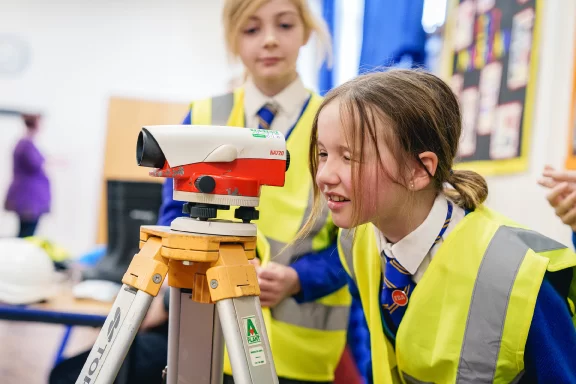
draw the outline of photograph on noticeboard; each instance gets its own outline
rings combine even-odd
[[[500,88],[502,73],[502,64],[499,62],[494,62],[489,64],[488,64],[481,70],[479,83],[480,81],[480,101],[478,115],[478,128],[477,130],[479,135],[491,135],[494,125],[494,117],[498,103],[498,99]]]

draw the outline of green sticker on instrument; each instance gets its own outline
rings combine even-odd
[[[257,129],[251,129],[253,138],[254,137],[261,138],[266,138],[266,133],[265,135],[264,131]]]
[[[250,129],[251,132],[253,137],[259,138],[270,139],[278,139],[283,138],[282,132],[278,131],[274,131],[263,129]]]
[[[243,318],[245,334],[247,339],[248,345],[253,345],[261,343],[260,333],[256,325],[256,320],[255,316],[252,316]]]

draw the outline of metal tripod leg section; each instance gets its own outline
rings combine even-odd
[[[75,384],[108,384],[113,382],[123,362],[153,298],[153,296],[124,284],[120,291],[93,347]]]
[[[114,381],[138,330],[148,310],[153,299],[158,293],[167,271],[167,260],[161,256],[162,243],[160,238],[143,239],[143,244],[139,253],[135,255],[123,279],[123,285],[118,295],[81,372],[75,384],[110,384]]]
[[[191,290],[175,288],[170,288],[169,338],[168,345],[168,359],[167,384],[221,384],[223,376],[223,365],[224,341],[215,305],[198,303],[191,300]]]
[[[277,377],[268,339],[259,299],[256,295],[221,300],[216,303],[232,368],[235,384],[272,383],[278,384]]]

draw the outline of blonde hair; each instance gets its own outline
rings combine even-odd
[[[222,18],[224,29],[226,46],[229,53],[234,58],[238,57],[238,39],[241,30],[251,15],[253,15],[262,5],[271,0],[226,0],[223,9]],[[332,49],[331,38],[325,23],[322,19],[317,18],[312,12],[308,4],[308,0],[291,0],[296,7],[300,17],[304,25],[305,41],[308,41],[313,32],[316,34],[320,44],[319,54],[321,59],[326,59],[329,67],[332,63]]]
[[[472,210],[484,202],[488,194],[487,183],[482,176],[472,171],[452,170],[453,162],[456,156],[461,132],[461,116],[458,101],[449,86],[435,75],[418,70],[403,70],[396,69],[383,72],[362,75],[330,91],[319,108],[313,124],[310,145],[310,171],[314,179],[318,168],[318,149],[317,145],[318,117],[324,107],[337,99],[340,103],[340,118],[345,129],[348,143],[355,160],[352,164],[353,196],[361,196],[359,189],[367,187],[361,185],[365,147],[370,147],[376,154],[376,158],[381,158],[377,144],[382,141],[386,143],[399,167],[407,167],[410,159],[416,159],[427,172],[426,168],[420,161],[418,155],[426,151],[435,153],[439,161],[434,175],[429,174],[436,190],[444,193],[462,208]],[[319,187],[314,183],[314,206],[311,214],[297,238],[302,238],[308,232],[323,209]],[[361,225],[359,215],[362,210],[362,199],[353,199],[353,226]],[[407,185],[407,180],[397,180],[399,184]],[[454,188],[444,188],[446,183]]]

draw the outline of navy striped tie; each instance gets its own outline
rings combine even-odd
[[[384,285],[382,292],[382,298],[383,308],[389,312],[393,322],[397,326],[399,325],[407,306],[409,297],[415,286],[412,280],[412,275],[395,259],[389,258],[382,250],[382,255],[386,261],[385,273],[383,281]]]
[[[383,279],[383,289],[381,293],[381,300],[383,308],[388,311],[393,322],[398,327],[407,307],[409,298],[416,285],[412,280],[412,275],[395,259],[388,257],[382,250],[382,257],[386,260],[385,273]],[[453,208],[452,202],[448,202],[448,209],[446,218],[439,234],[432,245],[431,249],[441,240],[451,221]]]
[[[257,112],[258,122],[258,129],[269,129],[275,116],[278,111],[277,107],[273,104],[267,103]]]

